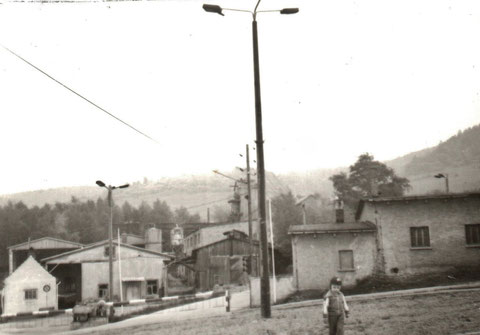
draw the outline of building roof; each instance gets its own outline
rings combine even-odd
[[[219,240],[212,242],[208,244],[202,245],[198,247],[193,248],[192,250],[196,251],[197,250],[206,248],[216,244],[222,243],[226,241],[233,240],[249,243],[249,241],[248,236],[242,237],[238,237],[233,234],[229,236],[227,235],[223,238]],[[252,240],[252,245],[257,246],[255,245],[260,245],[260,241],[256,240]],[[272,243],[268,242],[268,247],[271,248],[271,244]],[[231,232],[227,232],[225,233],[229,233]]]
[[[35,249],[48,249],[57,248],[61,249],[70,248],[74,249],[83,247],[83,244],[78,243],[55,238],[51,237],[44,237],[32,241],[28,241],[8,247],[7,249],[18,250],[27,250],[31,247]]]
[[[431,195],[418,195],[395,197],[381,197],[362,199],[359,202],[356,213],[356,219],[359,219],[363,210],[365,203],[393,203],[410,202],[417,201],[440,200],[449,200],[465,198],[480,198],[480,192],[467,192],[465,193],[447,193]]]
[[[57,255],[45,258],[40,261],[45,262],[47,262],[67,256],[75,254],[84,252],[88,250],[90,250],[100,246],[106,245],[110,244],[108,240],[104,240],[106,241],[101,241],[83,248],[70,251]],[[164,253],[162,253],[142,248],[127,244],[121,244],[121,248],[127,248],[146,253],[152,254],[157,256],[161,256],[170,258],[174,258],[174,256]]]
[[[55,281],[55,278],[49,273],[31,256],[29,256],[12,274],[5,279],[5,283],[7,284],[11,282],[29,282],[38,281],[51,280]]]
[[[207,224],[203,224],[194,230],[193,230],[189,233],[184,235],[184,238],[187,238],[197,232],[201,230],[212,229],[218,228],[224,226],[230,226],[238,224],[247,224],[248,226],[248,221],[241,221],[239,222],[235,222],[217,223]],[[252,219],[252,222],[256,222],[257,221],[256,219]]]
[[[328,223],[318,224],[296,225],[292,225],[289,229],[288,234],[292,235],[301,234],[317,234],[340,233],[353,233],[376,232],[376,226],[372,223],[368,221],[357,223]]]

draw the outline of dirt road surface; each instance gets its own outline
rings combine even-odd
[[[346,324],[345,331],[346,335],[363,334],[464,334],[480,332],[480,290],[439,293],[423,295],[416,295],[405,297],[383,298],[355,301],[350,301],[351,315]],[[129,327],[98,331],[91,329],[90,334],[101,335],[105,334],[173,335],[177,334],[186,335],[204,334],[209,335],[219,334],[246,335],[254,334],[285,335],[328,334],[321,315],[321,305],[305,307],[297,307],[293,306],[285,309],[272,309],[272,319],[261,319],[259,309],[237,311],[232,313],[189,320],[167,320],[154,324],[138,325]]]

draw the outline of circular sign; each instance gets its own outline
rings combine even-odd
[[[49,292],[51,288],[50,287],[48,284],[46,285],[44,285],[43,290],[45,292]]]

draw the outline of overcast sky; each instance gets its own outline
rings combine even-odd
[[[255,132],[251,19],[248,13],[226,12],[224,16],[203,12],[201,1],[78,2],[74,3],[24,3],[0,1],[0,43],[74,90],[157,141],[148,139],[81,99],[4,49],[0,47],[0,194],[62,186],[93,185],[98,178],[112,184],[188,174],[208,174],[213,169],[230,170],[245,163],[239,155],[248,143],[254,146]],[[480,123],[480,1],[364,0],[358,1],[262,0],[261,10],[300,7],[297,15],[263,13],[258,16],[266,169],[276,173],[351,165],[361,153],[368,152],[383,161],[438,144],[458,131]],[[257,1],[209,1],[227,8],[252,9]]]

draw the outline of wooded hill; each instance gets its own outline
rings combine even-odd
[[[448,173],[451,192],[459,192],[480,190],[480,134],[480,124],[459,132],[447,140],[434,147],[411,153],[385,163],[396,171],[397,175],[408,178],[412,187],[408,194],[422,194],[443,192],[445,188],[443,179],[437,179],[432,176],[438,173]],[[134,206],[138,206],[144,201],[151,204],[157,199],[164,201],[173,209],[183,207],[187,208],[191,213],[197,213],[205,220],[208,207],[210,211],[219,210],[228,210],[228,200],[232,198],[234,181],[212,173],[211,175],[187,176],[175,178],[165,178],[155,181],[133,182],[130,187],[114,194],[117,205],[127,201]],[[347,167],[335,169],[322,169],[279,175],[267,172],[267,197],[273,197],[290,189],[296,196],[318,193],[327,199],[333,195],[333,188],[329,177],[341,171],[347,171]],[[106,196],[105,190],[94,185],[92,180],[92,186],[68,187],[20,193],[0,196],[0,205],[5,205],[9,201],[16,202],[21,201],[28,206],[41,206],[46,203],[69,202],[74,195],[79,201],[93,200]],[[245,178],[245,174],[237,170],[224,172],[237,179]]]

